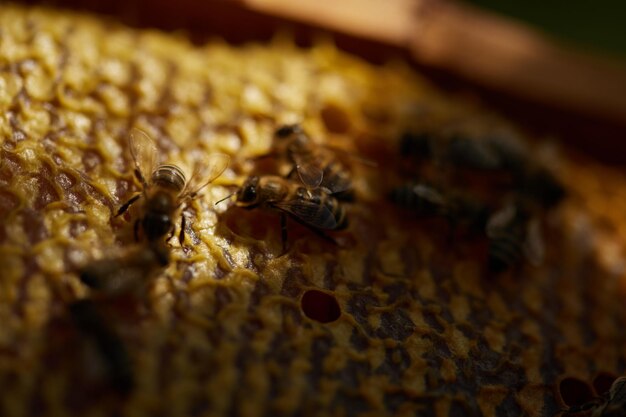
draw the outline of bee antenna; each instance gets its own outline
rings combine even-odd
[[[234,192],[221,199],[214,204],[216,205],[220,203],[231,198],[231,197],[237,193],[237,191]]]

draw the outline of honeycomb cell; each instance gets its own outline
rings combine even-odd
[[[341,314],[341,309],[335,297],[331,294],[316,290],[308,290],[302,295],[301,306],[304,315],[313,320],[323,323],[329,323],[337,320]]]

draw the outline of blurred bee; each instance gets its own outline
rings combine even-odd
[[[416,184],[410,183],[394,188],[389,196],[393,202],[403,207],[411,209],[420,217],[445,216],[448,210],[448,203],[447,199],[442,192],[431,186],[421,183]]]
[[[157,149],[153,140],[144,132],[135,128],[130,131],[129,142],[131,153],[135,167],[134,173],[142,186],[142,192],[135,195],[118,209],[116,218],[126,212],[130,206],[140,198],[144,199],[141,218],[135,222],[135,236],[138,237],[138,229],[140,225],[146,239],[150,242],[158,241],[173,230],[173,216],[182,204],[187,202],[196,197],[199,191],[218,177],[228,166],[230,159],[228,155],[216,153],[208,156],[206,161],[196,164],[193,174],[188,182],[183,171],[176,165],[157,165]],[[185,216],[181,214],[182,222],[179,238],[182,245],[184,240],[185,222]]]
[[[431,132],[422,132],[416,133],[406,131],[408,132],[403,133],[400,139],[399,147],[400,155],[404,157],[409,157],[420,160],[430,160],[434,158],[438,138]]]
[[[501,168],[501,161],[496,153],[486,141],[475,139],[458,133],[451,135],[433,132],[425,132],[415,133],[407,132],[402,135],[399,146],[401,155],[421,162],[430,161],[440,166],[444,166],[480,170],[495,170]]]
[[[353,200],[351,175],[347,169],[337,158],[336,151],[328,147],[315,143],[299,124],[292,124],[279,127],[274,134],[273,150],[269,155],[276,155],[287,159],[291,167],[287,177],[291,179],[298,179],[310,190],[321,188],[341,200]]]
[[[618,377],[613,383],[609,391],[596,398],[581,405],[573,406],[563,410],[565,416],[580,414],[590,415],[592,417],[622,417],[626,416],[626,377]]]
[[[565,188],[559,180],[549,169],[547,165],[538,163],[536,156],[532,154],[528,146],[524,144],[518,136],[504,132],[497,132],[487,136],[485,140],[486,144],[498,158],[501,167],[509,172],[512,178],[512,189],[516,192],[535,202],[545,208],[550,208],[558,204],[566,196]]]
[[[127,350],[119,336],[108,324],[93,301],[88,299],[76,301],[68,305],[69,313],[75,326],[85,339],[93,344],[97,354],[105,366],[109,382],[114,389],[121,394],[126,395],[134,388],[134,377],[129,356]]]
[[[299,183],[287,180],[278,176],[250,176],[236,193],[236,205],[245,209],[264,208],[281,212],[281,234],[284,253],[286,249],[287,237],[286,218],[287,215],[324,237],[328,238],[320,231],[325,230],[339,230],[347,227],[348,222],[344,208],[337,199],[320,188],[308,189]]]
[[[472,138],[457,134],[448,139],[448,142],[441,158],[449,165],[477,170],[491,171],[503,168],[502,160],[492,147],[484,140]]]
[[[451,227],[451,233],[454,233],[458,224],[461,223],[466,224],[470,230],[480,230],[484,229],[489,213],[487,205],[481,202],[458,193],[452,192],[445,193],[435,187],[422,183],[408,183],[393,189],[390,195],[391,200],[398,205],[410,209],[419,217],[443,217],[447,219]]]
[[[146,245],[141,245],[129,250],[120,256],[101,259],[91,262],[79,270],[79,279],[86,285],[99,293],[110,296],[131,295],[143,294],[143,290],[155,273],[167,265],[169,260],[169,253],[163,242]]]
[[[488,269],[495,273],[500,273],[519,263],[523,256],[533,265],[539,265],[543,261],[545,250],[539,220],[531,215],[530,211],[523,203],[509,203],[489,217],[486,227],[486,233],[489,240],[488,257]]]
[[[566,195],[565,189],[561,182],[546,168],[537,166],[527,167],[527,169],[518,175],[516,183],[517,191],[547,209],[551,208],[559,204]]]
[[[503,133],[490,134],[483,138],[474,138],[458,133],[446,136],[442,133],[430,132],[413,133],[407,132],[401,137],[399,146],[401,155],[419,164],[428,161],[438,166],[439,170],[464,168],[476,171],[488,171],[491,175],[498,173],[493,179],[505,180],[509,189],[524,195],[546,208],[552,207],[559,203],[565,196],[565,189],[558,179],[546,168],[537,163],[526,146],[514,135]]]

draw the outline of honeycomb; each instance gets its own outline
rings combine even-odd
[[[270,43],[234,47],[217,40],[197,46],[181,35],[134,29],[103,18],[52,9],[4,5],[0,10],[0,262],[3,267],[0,296],[0,415],[5,416],[468,416],[553,416],[564,406],[558,383],[567,377],[590,382],[598,373],[620,374],[626,370],[624,284],[626,177],[565,150],[541,153],[567,188],[567,199],[545,216],[546,258],[541,266],[520,265],[497,277],[485,273],[484,244],[463,239],[447,240],[444,224],[421,221],[387,202],[386,191],[401,177],[396,160],[397,137],[415,126],[465,125],[478,133],[498,129],[513,132],[540,150],[546,148],[486,108],[441,94],[401,62],[374,66],[337,50],[326,40],[304,50],[280,36]],[[284,123],[300,123],[318,141],[377,162],[376,168],[355,162],[350,164],[357,200],[346,204],[350,225],[346,230],[328,233],[334,244],[294,222],[288,222],[288,253],[282,253],[278,213],[238,209],[230,199],[215,205],[263,165],[254,159],[270,151],[273,129]],[[118,218],[114,213],[141,187],[134,178],[127,133],[135,126],[156,140],[161,160],[188,169],[214,151],[232,156],[225,173],[182,209],[186,226],[182,242],[178,218],[169,246],[170,263],[152,274],[142,294],[117,300],[99,296],[78,280],[78,269],[99,259],[121,259],[141,246],[133,237],[133,220],[142,214],[140,203]],[[107,376],[106,363],[71,318],[68,305],[92,298],[128,353],[134,388],[121,393]]]

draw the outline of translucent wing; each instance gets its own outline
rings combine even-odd
[[[135,165],[135,173],[145,188],[148,184],[148,180],[151,176],[157,162],[157,148],[154,140],[149,137],[147,133],[137,128],[132,128],[129,134],[129,141],[131,154]]]
[[[344,172],[330,172],[327,168],[324,172],[323,179],[320,186],[329,190],[331,194],[336,194],[341,193],[348,190],[352,188],[352,181],[348,173]]]
[[[297,219],[310,226],[321,229],[334,230],[337,226],[337,222],[332,212],[326,206],[313,202],[305,200],[289,200],[291,201],[274,203],[275,207],[292,215]]]
[[[333,164],[328,165],[322,170],[321,165],[308,163],[304,163],[296,165],[296,169],[289,175],[289,178],[300,181],[309,189],[324,188],[331,194],[337,194],[348,190],[352,188],[352,180],[347,172],[339,167],[339,169]]]
[[[498,168],[501,162],[494,151],[490,148],[487,142],[461,136],[455,136],[450,141],[446,149],[444,157],[445,161],[457,166],[467,167],[468,168],[482,170],[492,170]]]
[[[428,186],[421,184],[417,184],[412,189],[413,193],[428,202],[438,207],[443,206],[447,203],[443,195],[434,189]]]
[[[541,265],[545,256],[545,246],[541,230],[541,225],[537,219],[532,219],[527,226],[527,234],[523,246],[524,254],[530,263],[535,266]]]
[[[326,188],[333,194],[337,194],[347,190],[351,189],[353,185],[351,177],[351,173],[348,166],[342,162],[348,159],[352,161],[372,168],[377,167],[377,163],[348,152],[347,150],[327,145],[320,145],[322,153],[324,152],[326,164],[321,164],[324,168],[323,178],[320,186]]]
[[[498,236],[514,219],[517,213],[517,208],[513,204],[509,204],[498,211],[491,216],[488,221],[486,227],[486,232],[487,236],[492,238]]]
[[[208,155],[206,159],[198,161],[182,195],[182,197],[193,197],[202,189],[219,177],[227,168],[230,162],[230,156],[222,153],[213,153]]]
[[[300,179],[305,186],[312,189],[318,188],[322,182],[324,175],[324,171],[316,162],[313,158],[303,158],[300,154],[295,154],[293,157],[296,169]]]

